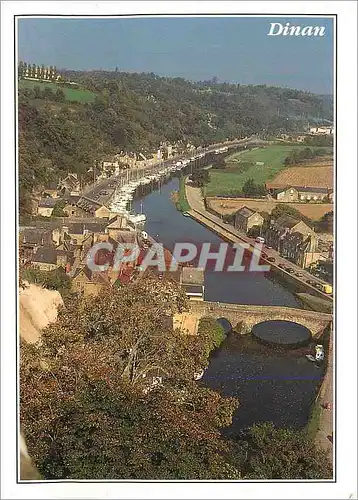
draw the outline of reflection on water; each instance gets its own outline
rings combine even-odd
[[[311,339],[311,333],[309,329],[302,325],[290,321],[274,320],[260,322],[254,326],[252,330],[253,335],[263,341],[283,345],[305,344]]]
[[[250,336],[241,336],[232,332],[223,343],[220,349],[215,352],[202,380],[204,384],[226,396],[233,396],[239,399],[240,405],[234,414],[232,426],[225,431],[229,433],[234,433],[252,424],[267,421],[272,421],[278,426],[290,426],[297,428],[304,426],[307,422],[317,386],[323,373],[323,368],[309,362],[300,350],[284,350],[259,344]]]

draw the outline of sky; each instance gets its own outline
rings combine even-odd
[[[103,69],[140,72],[152,72],[162,76],[181,77],[191,80],[205,80],[216,76],[219,82],[228,82],[244,84],[261,84],[283,86],[324,94],[331,94],[333,83],[333,20],[321,18],[301,18],[175,17],[80,19],[23,18],[18,20],[18,60],[37,64],[54,65],[58,68],[84,70]],[[289,23],[295,26],[326,26],[324,37],[278,36],[267,36],[271,22]]]

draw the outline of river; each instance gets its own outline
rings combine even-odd
[[[176,208],[170,198],[171,193],[178,189],[178,178],[173,178],[159,190],[151,193],[143,198],[137,199],[133,205],[135,211],[140,212],[142,203],[144,212],[147,216],[145,230],[171,251],[176,242],[190,242],[199,245],[204,242],[211,243],[214,249],[222,241],[218,236],[188,217],[184,217]],[[234,272],[216,272],[208,269],[205,273],[205,299],[209,301],[217,301],[231,303],[292,306],[299,307],[299,302],[291,292],[273,279],[270,273]]]
[[[300,350],[275,348],[261,345],[251,337],[243,337],[232,332],[213,356],[202,382],[225,395],[238,397],[240,406],[234,415],[233,424],[229,431],[237,431],[256,422],[269,420],[280,426],[302,427],[307,421],[322,370],[308,361]],[[171,251],[175,242],[192,242],[198,244],[209,241],[214,246],[222,242],[220,238],[193,220],[177,211],[170,197],[173,190],[178,190],[178,178],[173,178],[158,190],[134,201],[134,209],[139,212],[142,202],[143,210],[147,217],[145,230]],[[246,304],[277,305],[299,307],[299,303],[291,292],[272,278],[271,274],[243,272],[230,273],[207,270],[205,274],[205,300]]]

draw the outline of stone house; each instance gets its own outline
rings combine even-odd
[[[48,197],[57,198],[59,197],[57,184],[56,182],[52,182],[44,189],[42,193],[43,197]]]
[[[50,271],[61,267],[67,271],[68,273],[73,262],[73,253],[68,251],[55,249],[54,247],[41,247],[37,249],[37,250],[32,259],[32,266],[42,271]]]
[[[186,295],[190,300],[203,301],[204,299],[204,270],[187,266],[188,267],[182,267],[180,277],[180,284],[184,290]]]
[[[116,240],[122,239],[127,232],[132,232],[136,234],[135,230],[131,228],[127,225],[127,220],[125,217],[117,216],[115,218],[110,220],[109,223],[106,228],[106,231],[108,234],[111,239]]]
[[[331,189],[320,187],[294,186],[290,186],[276,191],[276,197],[279,202],[319,201],[323,201],[325,199],[332,201],[333,197],[333,193]]]
[[[58,188],[62,194],[79,195],[80,193],[80,183],[78,179],[78,177],[76,173],[69,173],[65,178],[60,180],[58,184]]]
[[[248,232],[253,226],[262,226],[264,219],[261,214],[245,206],[243,206],[235,213],[234,218],[234,227],[240,231]]]
[[[31,227],[27,228],[20,229],[19,240],[20,260],[21,258],[22,263],[28,262],[32,262],[34,255],[39,248],[44,247],[54,247],[54,243],[53,238],[52,231],[53,230],[49,229]]]
[[[89,217],[104,218],[109,218],[112,213],[110,209],[104,205],[95,201],[90,199],[83,196],[77,201],[76,205],[82,213],[77,215],[85,216],[88,215]]]
[[[106,272],[94,272],[90,270],[87,266],[83,266],[77,270],[75,274],[72,279],[71,286],[72,291],[78,293],[85,295],[83,296],[97,295],[106,287],[110,286],[111,283],[108,277]]]
[[[42,198],[38,203],[37,214],[46,217],[51,217],[53,211],[56,204],[58,200],[55,199],[51,197],[45,197],[47,198]]]
[[[318,246],[318,236],[313,229],[303,222],[290,216],[284,215],[272,221],[266,233],[266,242],[280,253],[280,255],[300,266],[306,268],[321,258]]]

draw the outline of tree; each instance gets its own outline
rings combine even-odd
[[[197,170],[191,174],[190,179],[195,187],[202,187],[209,183],[210,181],[210,175],[208,171],[209,170]]]
[[[65,102],[66,98],[63,89],[59,88],[56,91],[55,96],[55,100],[59,102]]]
[[[248,197],[260,197],[265,195],[266,191],[264,185],[260,184],[256,184],[253,179],[254,178],[249,178],[244,184],[242,188],[242,190],[243,196]]]
[[[252,226],[247,233],[249,237],[255,238],[259,236],[260,236],[261,232],[261,227],[258,225],[254,225],[256,226]]]
[[[42,92],[42,98],[46,100],[53,100],[54,98],[54,94],[51,88],[46,86]]]
[[[321,219],[315,224],[315,228],[317,232],[322,232],[333,233],[334,221],[334,215],[333,211],[331,211],[322,216]]]
[[[35,284],[41,285],[46,288],[52,290],[58,290],[63,297],[69,295],[70,290],[71,286],[71,282],[69,277],[62,268],[58,268],[50,271],[43,271],[30,267],[22,270],[21,277],[22,279]]]
[[[285,479],[332,479],[333,471],[326,453],[315,446],[315,442],[302,431],[282,428],[276,428],[269,421],[262,424],[252,426],[250,430],[237,438],[238,467],[241,471],[243,479],[264,479],[268,480]]]
[[[272,210],[271,215],[271,219],[276,219],[282,216],[283,215],[287,215],[292,217],[298,220],[301,220],[311,227],[312,227],[313,223],[312,220],[305,216],[298,210],[284,203],[280,203]]]
[[[21,423],[30,454],[45,479],[236,479],[240,476],[232,463],[233,444],[222,438],[218,428],[229,425],[238,402],[232,398],[224,398],[217,393],[194,382],[193,374],[203,356],[199,341],[175,331],[167,321],[168,315],[184,306],[182,293],[174,283],[162,281],[159,287],[158,282],[149,277],[124,288],[111,288],[94,297],[66,300],[66,309],[59,311],[59,320],[44,331],[40,345],[22,345],[20,365],[21,373]],[[151,386],[152,375],[163,375],[163,385]]]
[[[63,209],[66,205],[66,201],[64,200],[59,200],[55,205],[51,215],[54,217],[65,217],[68,215],[64,213]]]

